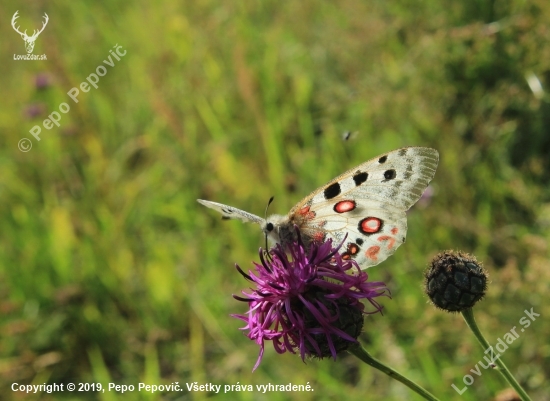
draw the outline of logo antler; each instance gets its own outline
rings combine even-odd
[[[34,48],[34,43],[38,36],[43,31],[49,20],[48,16],[45,12],[44,18],[45,20],[41,29],[39,30],[34,30],[32,36],[27,36],[26,31],[22,32],[18,29],[20,28],[15,25],[17,17],[19,19],[18,11],[16,11],[12,18],[11,24],[14,30],[19,33],[25,42],[25,46],[28,54],[32,52]]]

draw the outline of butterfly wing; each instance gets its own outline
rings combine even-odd
[[[241,220],[245,222],[253,222],[259,224],[263,226],[265,222],[263,218],[231,206],[226,205],[219,203],[200,199],[196,199],[199,203],[207,207],[215,210],[222,214],[222,219],[237,219]]]
[[[409,147],[396,150],[377,157],[349,170],[312,193],[294,207],[289,214],[289,223],[298,225],[303,236],[310,241],[324,241],[330,238],[336,243],[340,243],[346,238],[341,253],[345,259],[355,259],[363,269],[376,265],[392,255],[405,240],[407,228],[406,212],[421,196],[428,184],[434,176],[439,159],[438,152],[432,148]]]

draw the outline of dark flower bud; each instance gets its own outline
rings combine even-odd
[[[471,307],[484,296],[487,288],[487,283],[488,275],[481,263],[476,260],[474,256],[458,251],[445,251],[435,256],[425,273],[425,291],[435,306],[441,309],[452,312],[458,312]]]

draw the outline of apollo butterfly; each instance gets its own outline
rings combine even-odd
[[[300,234],[306,247],[313,242],[323,242],[331,238],[336,245],[345,240],[340,252],[344,259],[353,259],[364,269],[378,264],[393,254],[400,245],[405,242],[407,227],[406,211],[417,202],[435,174],[439,159],[439,154],[435,149],[420,147],[408,147],[395,150],[377,157],[349,170],[313,192],[293,207],[286,216],[272,215],[266,219],[233,207],[214,202],[198,199],[198,202],[221,213],[225,219],[238,219],[259,224],[266,235],[272,240],[285,246],[295,241],[297,236],[295,226],[299,228]]]

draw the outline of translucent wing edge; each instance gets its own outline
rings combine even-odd
[[[261,225],[266,221],[263,218],[234,207],[227,205],[215,202],[200,199],[196,199],[199,203],[218,212],[222,214],[222,218],[227,219],[238,219],[245,222],[252,222]]]

